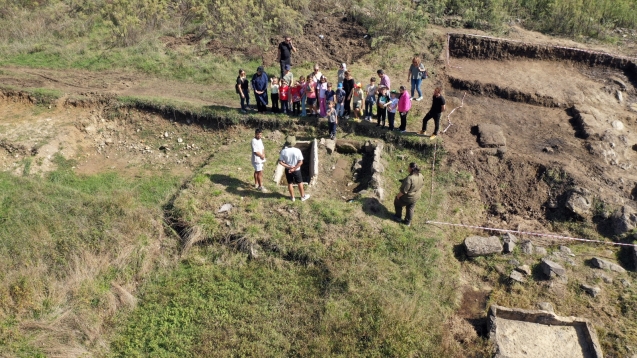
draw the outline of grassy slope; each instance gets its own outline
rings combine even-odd
[[[369,215],[362,210],[364,199],[347,203],[328,190],[311,190],[313,197],[307,202],[289,202],[285,189],[269,186],[273,193],[260,194],[248,189],[252,172],[245,151],[251,132],[244,132],[240,140],[218,150],[211,163],[203,168],[177,197],[173,214],[185,223],[204,245],[193,245],[176,271],[157,276],[143,291],[141,306],[126,322],[113,346],[115,355],[173,355],[226,356],[230,353],[263,356],[411,356],[415,354],[437,356],[449,354],[442,328],[446,313],[452,308],[454,296],[449,280],[454,280],[454,269],[445,265],[447,258],[439,252],[442,246],[427,229],[419,215],[411,228],[405,228],[388,220],[383,214]],[[392,161],[388,170],[389,193],[397,190],[398,167],[405,163]],[[217,209],[227,201],[236,206],[227,218],[216,216]],[[279,145],[266,140],[266,149],[272,161]],[[428,201],[421,200],[416,210],[422,214]],[[250,258],[249,251],[256,251],[256,257]],[[384,206],[391,206],[391,199],[387,199]]]

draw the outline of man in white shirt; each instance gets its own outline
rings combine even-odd
[[[285,147],[280,153],[279,162],[285,169],[285,173],[288,184],[288,189],[290,193],[292,201],[295,201],[293,184],[298,184],[302,202],[310,198],[310,194],[305,194],[304,190],[302,177],[300,169],[304,159],[301,150],[295,147],[296,141],[294,137],[287,137]]]
[[[258,128],[255,131],[255,135],[251,142],[252,153],[251,160],[253,166],[255,171],[254,174],[255,185],[256,189],[261,191],[265,191],[265,188],[263,186],[263,170],[264,162],[266,161],[264,151],[264,146],[262,140],[262,130]]]

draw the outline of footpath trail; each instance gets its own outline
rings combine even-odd
[[[214,93],[225,89],[218,85],[214,86],[158,78],[142,74],[124,70],[101,71],[97,72],[84,70],[66,69],[51,69],[8,66],[1,66],[0,71],[0,84],[18,89],[27,89],[40,88],[57,90],[69,95],[81,95],[85,94],[100,95],[133,96],[161,98],[191,103],[195,105],[228,105],[227,101],[220,101]]]

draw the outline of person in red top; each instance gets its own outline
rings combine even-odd
[[[281,109],[282,113],[287,114],[289,108],[290,94],[290,88],[288,84],[285,80],[283,80],[281,85],[279,88],[279,97],[281,104]]]
[[[295,84],[290,90],[292,105],[292,111],[294,116],[296,116],[300,114],[300,108],[301,98],[302,86],[300,82],[298,81],[297,80]]]

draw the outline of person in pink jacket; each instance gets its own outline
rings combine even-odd
[[[411,99],[404,86],[400,86],[400,94],[398,106],[398,110],[400,117],[400,125],[399,130],[402,134],[406,132],[407,118],[408,113],[411,108]]]

